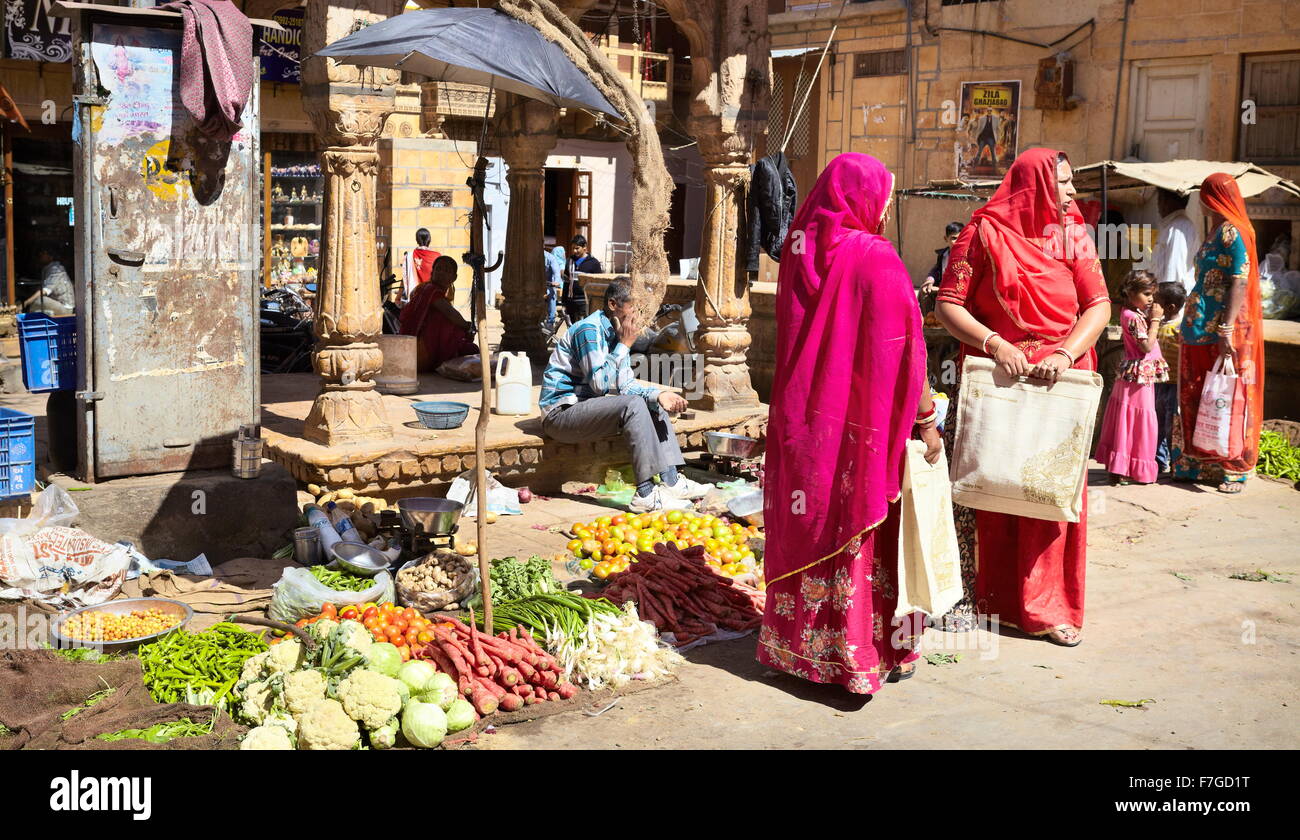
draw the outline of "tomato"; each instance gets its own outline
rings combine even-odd
[[[404,640],[407,646],[411,647],[413,649],[417,648],[419,644],[419,631],[410,628],[404,635]]]
[[[396,646],[403,662],[411,661],[412,655],[410,647],[404,644],[396,644]]]
[[[670,510],[665,517],[667,522],[674,525],[680,524],[684,518],[682,511],[678,510]]]
[[[611,535],[610,531],[603,527],[596,529],[593,535],[594,539],[602,543],[610,539]]]
[[[398,630],[399,632],[404,634],[409,628],[409,622],[406,618],[399,616],[392,622],[392,626]]]
[[[436,625],[438,628],[450,630],[455,629],[455,625],[451,622],[441,622]]]
[[[368,620],[376,617],[380,614],[378,608],[374,606],[367,606],[362,613],[362,620]]]
[[[359,616],[359,612],[356,606],[352,606],[350,605],[338,614],[338,617],[343,620],[356,620]]]
[[[421,630],[417,635],[417,642],[422,645],[431,643],[434,639],[434,635],[432,631],[428,630]]]
[[[580,570],[589,571],[595,566],[595,561],[589,557],[583,557],[578,563]]]
[[[390,625],[385,628],[384,632],[388,641],[396,645],[404,642],[404,632],[399,630],[394,626]]]
[[[594,556],[600,553],[600,543],[593,539],[588,539],[583,542],[582,549],[585,555],[590,556]]]
[[[603,561],[596,564],[593,570],[593,574],[599,579],[606,579],[612,572],[609,562]]]
[[[625,542],[619,545],[619,553],[630,557],[631,556],[636,554],[637,550],[636,546],[628,542]]]
[[[386,612],[393,612],[398,609],[396,605],[392,602],[384,602],[380,607],[381,611]]]
[[[381,621],[377,617],[373,616],[368,618],[363,618],[362,623],[366,630],[373,633],[375,630],[383,626]]]
[[[628,518],[626,514],[619,513],[611,518],[611,523],[616,526],[621,526],[626,524]]]
[[[320,615],[327,618],[333,618],[339,613],[333,603],[327,603],[323,605]]]
[[[602,527],[608,527],[612,522],[613,517],[608,515],[599,517],[595,521],[595,525]]]
[[[574,522],[571,526],[569,530],[576,535],[579,531],[587,529],[583,523],[578,523]]]
[[[372,636],[375,642],[379,643],[388,642],[389,640],[387,635],[382,630],[372,630]]]
[[[567,543],[566,547],[569,552],[577,556],[582,551],[583,541],[580,539],[575,539]]]
[[[408,607],[402,611],[403,617],[409,622],[421,618],[420,613],[412,607]]]
[[[304,618],[299,620],[295,622],[295,626],[299,628],[304,628],[309,624],[308,619]]]

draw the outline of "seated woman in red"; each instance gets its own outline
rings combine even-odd
[[[401,312],[400,319],[401,334],[418,336],[417,367],[419,371],[431,371],[450,359],[479,352],[477,346],[470,340],[472,325],[455,309],[452,300],[458,264],[453,258],[443,255],[434,261],[429,282],[423,282],[415,290]]]

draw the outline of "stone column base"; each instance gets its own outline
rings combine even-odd
[[[382,402],[382,397],[373,387],[365,389],[332,389],[328,389],[318,394],[304,423],[304,437],[309,441],[328,446],[392,440],[393,431]]]

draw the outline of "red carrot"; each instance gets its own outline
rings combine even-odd
[[[522,708],[525,702],[524,698],[513,694],[508,694],[499,700],[499,709],[505,712],[513,712]]]
[[[557,691],[552,691],[547,694],[547,699],[551,701],[557,701],[561,699],[561,697]]]
[[[478,713],[485,716],[491,714],[496,711],[499,705],[499,699],[483,685],[479,682],[470,696],[470,701]]]
[[[507,693],[502,687],[498,685],[490,679],[485,677],[479,677],[475,679],[476,683],[492,693],[491,694],[499,699]]]
[[[497,683],[507,686],[513,686],[519,684],[523,679],[520,673],[515,669],[504,665],[497,675]]]
[[[569,699],[575,696],[578,692],[578,688],[572,683],[568,682],[564,682],[559,685],[558,692],[559,696],[563,699]]]

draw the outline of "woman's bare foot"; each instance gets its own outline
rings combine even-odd
[[[1082,641],[1081,633],[1079,629],[1073,627],[1055,628],[1047,634],[1047,638],[1054,643],[1062,646],[1071,647],[1079,645]]]

